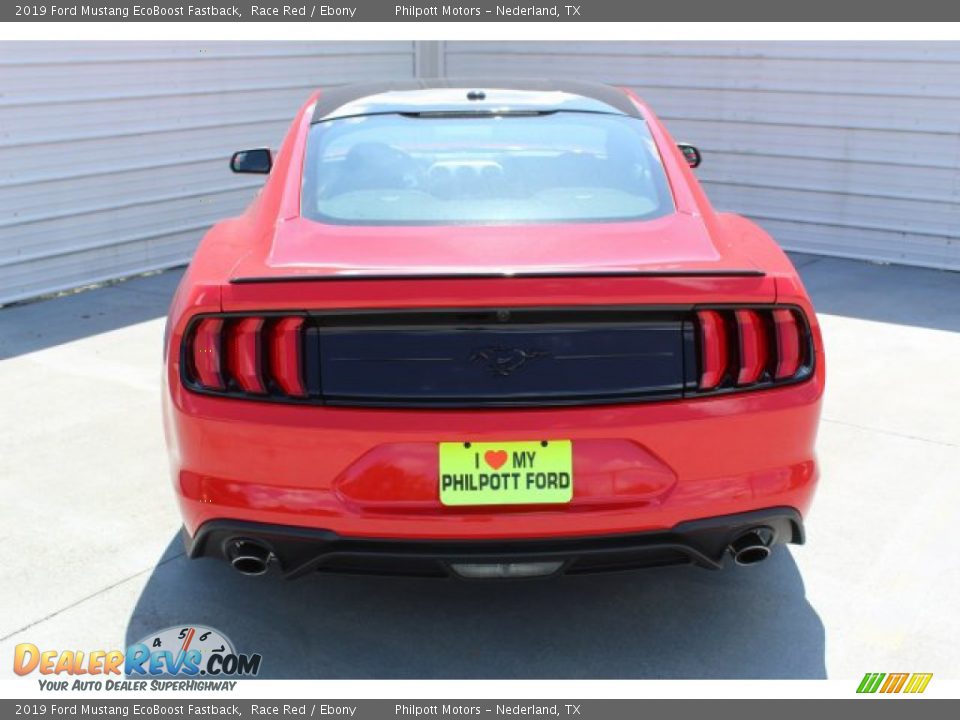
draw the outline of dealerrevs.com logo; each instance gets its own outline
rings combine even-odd
[[[259,674],[262,658],[260,654],[243,654],[236,651],[233,644],[223,633],[208,627],[194,625],[170,627],[147,636],[124,650],[69,650],[41,649],[31,643],[19,643],[14,650],[14,673],[24,676],[39,672],[41,690],[166,690],[232,690],[236,683],[233,678],[254,677]],[[49,676],[73,676],[72,680],[53,678]],[[114,678],[123,675],[125,679]]]

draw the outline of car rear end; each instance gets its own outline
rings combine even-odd
[[[717,302],[702,302],[703,278],[592,278],[564,279],[456,279],[297,283],[281,288],[308,300],[289,310],[276,284],[235,285],[224,290],[224,312],[194,315],[172,339],[167,415],[179,494],[193,554],[224,555],[265,548],[288,574],[323,569],[444,574],[456,565],[559,561],[567,573],[688,561],[714,567],[739,537],[759,530],[761,545],[802,541],[801,521],[817,480],[814,446],[823,384],[819,335],[810,308],[801,302],[790,304],[746,300],[771,278],[713,278]],[[441,503],[440,443],[571,442],[573,487],[569,503],[450,507]],[[393,297],[418,297],[417,307],[399,307]],[[450,307],[449,296],[472,297],[469,305]]]
[[[527,108],[505,113],[492,95],[493,111],[428,113],[384,111],[368,122],[372,138],[395,138],[389,154],[363,136],[366,121],[349,114],[331,119],[311,103],[298,117],[263,194],[243,219],[217,229],[202,247],[170,314],[163,414],[189,555],[227,558],[239,571],[259,575],[272,563],[289,577],[320,571],[475,577],[514,577],[613,570],[686,563],[717,569],[729,556],[744,564],[761,561],[777,543],[803,542],[803,520],[818,478],[814,447],[824,383],[822,342],[813,310],[785,255],[752,223],[713,213],[665,131],[646,110],[632,118],[589,105],[557,113]]]

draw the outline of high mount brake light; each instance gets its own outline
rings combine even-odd
[[[812,353],[809,327],[801,311],[796,308],[744,308],[701,309],[697,313],[700,374],[697,390],[701,393],[760,388],[793,382],[809,375]]]

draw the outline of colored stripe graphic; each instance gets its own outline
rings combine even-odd
[[[904,691],[906,693],[923,693],[932,678],[933,673],[914,673],[911,677]]]
[[[857,693],[872,693],[876,692],[885,676],[885,673],[866,673],[857,690]]]
[[[890,673],[880,689],[880,693],[899,693],[910,674],[908,673]]]
[[[878,692],[888,694],[901,692],[914,694],[923,693],[932,678],[933,673],[866,673],[860,683],[856,692],[863,694],[870,694]]]

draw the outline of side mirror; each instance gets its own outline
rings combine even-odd
[[[269,174],[272,168],[272,151],[266,148],[259,148],[234,153],[230,162],[230,168],[235,173],[262,174]]]
[[[701,154],[697,147],[684,143],[678,143],[678,146],[690,168],[696,168],[701,164],[702,158]]]

